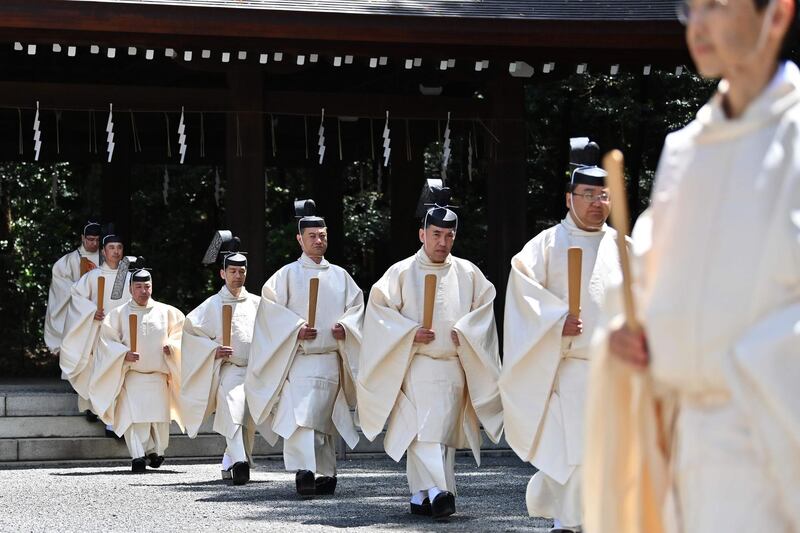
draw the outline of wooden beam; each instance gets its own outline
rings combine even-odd
[[[369,15],[238,8],[218,9],[169,5],[151,5],[116,2],[65,2],[61,0],[5,0],[0,7],[0,29],[30,31],[50,38],[55,35],[69,36],[70,32],[85,32],[122,41],[133,36],[155,35],[166,36],[174,43],[194,43],[210,38],[261,41],[268,39],[296,40],[299,35],[310,41],[389,43],[413,43],[433,45],[516,47],[602,48],[607,47],[619,49],[642,48],[659,50],[684,49],[683,32],[677,21],[606,21],[595,23],[577,23],[573,21],[490,18],[461,18],[456,25],[451,17]]]

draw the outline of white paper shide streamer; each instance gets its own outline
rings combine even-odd
[[[40,127],[41,125],[39,115],[40,115],[39,108],[39,103],[37,100],[36,105],[36,110],[33,127],[34,135],[34,149],[35,155],[34,157],[35,161],[38,161],[42,142],[41,139],[41,132]]]
[[[184,108],[182,107],[178,130],[178,138],[180,159],[180,163],[183,164],[185,159],[186,151],[186,140],[184,114]]]
[[[450,118],[451,114],[448,111],[447,117],[447,121],[445,130],[444,135],[443,143],[442,164],[442,169],[441,173],[443,179],[446,179],[447,169],[449,162],[451,154],[450,123]]]
[[[473,155],[474,157],[473,148],[473,143],[472,134],[469,135],[468,152],[468,177],[470,181],[472,181],[473,175]]]
[[[389,161],[391,152],[391,143],[389,123],[389,111],[386,111],[386,119],[384,129],[382,134],[383,140],[383,149],[384,167],[388,166]]]
[[[322,164],[326,148],[325,144],[324,127],[324,115],[326,109],[322,108],[321,113],[321,119],[319,128],[318,133],[318,146],[319,164]]]
[[[107,162],[111,162],[113,155],[115,145],[114,140],[114,135],[113,108],[113,104],[109,104],[109,114],[106,128],[107,136],[107,149],[108,157]]]

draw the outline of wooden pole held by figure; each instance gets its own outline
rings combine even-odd
[[[624,160],[622,152],[618,150],[612,150],[603,158],[603,166],[607,173],[607,181],[611,202],[611,208],[610,217],[617,232],[617,245],[623,277],[623,293],[626,324],[631,331],[636,332],[640,330],[640,325],[636,316],[632,285],[632,274],[626,238],[629,232],[629,213],[624,178]]]
[[[568,286],[569,314],[578,317],[580,316],[581,304],[581,284],[582,262],[582,249],[579,247],[570,247],[568,250]]]
[[[429,274],[425,276],[424,289],[424,297],[423,328],[430,330],[432,327],[434,304],[437,287],[437,276],[434,274]]]
[[[319,278],[314,277],[309,280],[309,294],[308,317],[307,323],[309,328],[315,328],[315,323],[317,306],[319,283]]]
[[[231,346],[232,310],[232,305],[223,305],[222,310],[222,328],[223,346]]]
[[[136,314],[130,314],[129,317],[130,348],[130,351],[137,352],[138,318]]]
[[[97,280],[97,312],[103,312],[104,308],[104,301],[105,279],[102,275]]]

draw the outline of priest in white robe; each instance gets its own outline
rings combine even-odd
[[[59,350],[59,362],[63,377],[69,381],[79,396],[79,409],[83,411],[92,410],[89,392],[89,383],[92,373],[94,352],[99,338],[101,323],[107,313],[117,307],[125,304],[130,298],[130,293],[124,290],[120,299],[112,299],[112,290],[118,274],[118,266],[123,257],[123,241],[118,235],[110,234],[104,236],[101,242],[103,257],[102,264],[81,277],[71,288],[63,336]],[[98,289],[101,277],[104,285],[101,305],[98,305]],[[114,429],[107,425],[105,434],[110,437],[115,436]]]
[[[250,478],[251,454],[254,441],[255,427],[247,409],[244,385],[254,324],[260,298],[248,292],[244,285],[247,273],[247,258],[243,253],[231,252],[223,255],[219,272],[224,284],[220,291],[207,299],[185,317],[181,345],[181,412],[188,436],[195,439],[201,425],[208,415],[214,413],[213,429],[226,438],[226,448],[221,467],[223,479],[231,479],[234,485],[246,484]],[[223,308],[230,307],[229,333],[224,333]],[[228,345],[222,341],[229,334]]]
[[[716,93],[688,126],[666,137],[649,208],[638,220],[633,232],[639,333],[620,325],[618,298],[610,302],[610,339],[600,339],[591,374],[587,430],[594,439],[587,451],[584,480],[587,529],[595,533],[737,531],[800,532],[800,224],[800,71],[794,63],[779,59],[783,40],[798,17],[793,0],[744,1],[727,3],[723,11],[697,16],[705,6],[686,5],[687,42],[700,74],[709,78],[723,77]]]
[[[618,254],[615,242],[616,232],[606,225],[610,204],[605,182],[606,172],[595,165],[599,159],[599,147],[585,138],[572,139],[571,161],[575,166],[566,196],[567,215],[560,223],[539,233],[512,259],[504,315],[504,365],[500,380],[506,440],[519,457],[535,466],[538,470],[528,485],[526,499],[529,515],[554,518],[553,532],[578,532],[582,523],[580,479],[584,445],[584,419],[589,369],[590,343],[607,287],[619,281],[621,274]],[[569,314],[568,249],[580,248],[582,254],[580,278],[580,315]]]
[[[411,496],[410,509],[413,514],[444,518],[456,512],[455,497],[454,455],[457,448],[471,448],[476,461],[480,465],[481,424],[491,440],[497,443],[502,433],[502,408],[497,384],[500,368],[497,335],[493,309],[495,288],[475,265],[450,253],[455,239],[458,220],[454,212],[444,207],[423,208],[424,218],[419,234],[422,246],[416,254],[392,266],[372,288],[367,306],[358,378],[358,401],[361,426],[365,436],[372,441],[386,428],[383,445],[388,455],[397,462],[407,451],[407,476]],[[436,275],[433,319],[430,328],[423,328],[425,275]]]
[[[298,201],[298,231],[297,240],[302,250],[300,258],[277,271],[263,286],[250,351],[245,387],[249,409],[263,436],[273,445],[282,437],[285,469],[296,472],[296,491],[303,496],[333,494],[336,486],[336,444],[339,434],[350,448],[354,448],[359,439],[351,412],[356,402],[354,379],[356,374],[364,307],[362,292],[347,272],[323,258],[327,248],[327,232],[324,219],[313,215],[313,201]],[[309,324],[309,303],[310,281],[318,278],[317,306],[313,325]]]
[[[90,387],[91,398],[95,410],[103,421],[113,426],[118,435],[123,436],[132,460],[132,473],[144,473],[147,466],[158,469],[164,461],[164,454],[169,444],[170,424],[172,419],[182,426],[179,408],[181,339],[184,316],[177,308],[152,300],[152,275],[141,266],[141,257],[130,277],[130,291],[132,298],[124,305],[111,310],[103,320]],[[130,319],[135,316],[135,325]]]
[[[84,226],[81,236],[81,245],[76,249],[64,255],[53,265],[44,325],[44,338],[46,346],[54,354],[58,354],[67,314],[72,285],[80,279],[84,274],[100,265],[100,240],[103,232],[99,223],[89,222]]]

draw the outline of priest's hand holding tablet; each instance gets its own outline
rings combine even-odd
[[[126,362],[136,362],[139,360],[140,356],[138,352],[133,351],[130,351],[126,352],[125,358],[124,358]]]
[[[102,321],[104,319],[105,315],[103,311],[101,310],[99,310],[95,312],[94,316],[94,320],[98,321]]]
[[[454,330],[451,330],[451,338],[456,347],[460,347],[460,342],[458,337],[458,333]]]
[[[583,323],[581,319],[571,314],[568,314],[565,321],[562,331],[562,336],[568,337],[572,337],[577,336],[582,334],[583,330]]]
[[[609,337],[609,349],[613,355],[637,368],[642,369],[647,367],[649,360],[649,356],[646,337],[643,330],[633,331],[626,326],[621,327],[612,331]]]
[[[332,328],[332,334],[335,340],[345,340],[346,336],[345,330],[341,324],[337,323]]]
[[[317,335],[317,331],[315,328],[305,325],[299,330],[298,337],[299,340],[314,340]]]
[[[416,343],[427,344],[431,342],[435,339],[435,335],[433,330],[428,329],[420,327],[417,331],[415,335],[414,342]]]
[[[216,359],[229,358],[233,356],[233,351],[232,347],[226,346],[220,346],[216,349],[215,358]]]
[[[164,355],[169,356],[171,355],[171,351],[169,347],[170,346],[163,346],[163,351]]]

